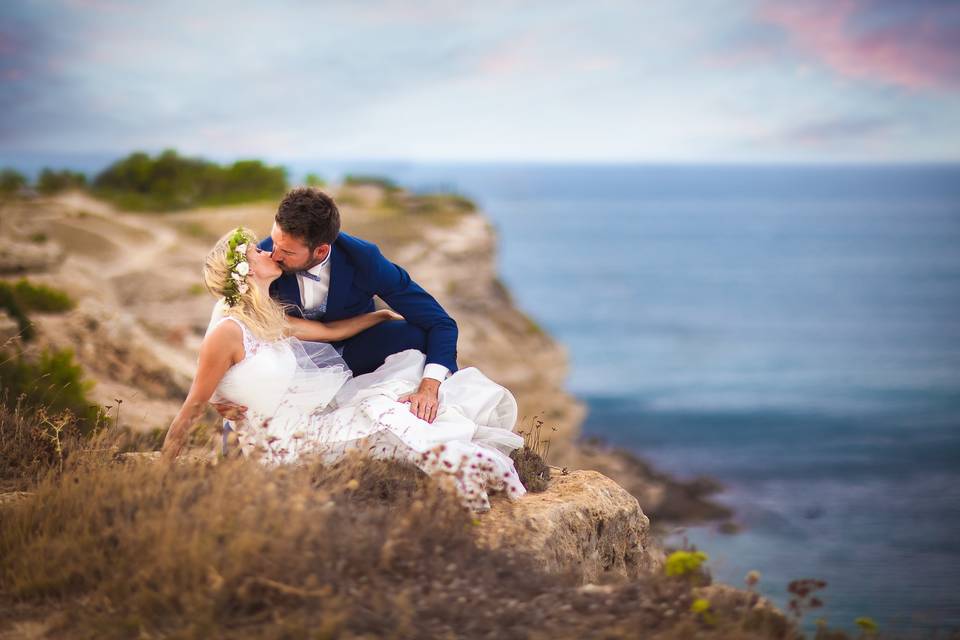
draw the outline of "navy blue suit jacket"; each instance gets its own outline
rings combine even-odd
[[[372,296],[377,295],[409,323],[422,329],[427,334],[426,364],[435,363],[445,366],[452,372],[458,371],[456,365],[458,329],[456,323],[433,297],[415,282],[404,269],[385,258],[375,244],[341,232],[331,246],[331,271],[326,311],[321,321],[334,321],[373,311],[375,307]],[[296,275],[292,273],[283,273],[270,287],[270,295],[288,306],[288,314],[302,316],[303,307]],[[262,250],[271,251],[273,247],[272,239],[268,236],[258,244]]]

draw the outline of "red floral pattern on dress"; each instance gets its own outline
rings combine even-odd
[[[272,416],[260,415],[248,408],[246,419],[233,423],[242,452],[269,465],[293,463],[303,454],[320,454],[325,461],[332,462],[351,450],[360,450],[375,458],[401,459],[413,463],[429,475],[444,477],[450,481],[463,505],[474,512],[485,512],[491,508],[489,496],[491,492],[503,492],[513,501],[526,493],[512,460],[503,452],[469,440],[452,439],[438,445],[431,425],[411,414],[408,406],[380,393],[347,403],[346,407],[337,407],[335,402],[310,411],[295,407],[287,398],[310,391],[292,383]],[[227,316],[222,319],[236,322],[242,328],[246,361],[275,343],[260,340],[237,319]]]

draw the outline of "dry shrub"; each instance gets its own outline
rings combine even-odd
[[[52,637],[89,638],[167,637],[214,638],[384,637],[389,638],[478,637],[517,638],[646,637],[789,638],[789,625],[775,631],[746,624],[742,613],[717,601],[711,625],[690,611],[693,600],[689,581],[660,575],[595,591],[580,590],[578,574],[547,575],[526,556],[509,549],[489,550],[476,544],[473,514],[465,510],[443,480],[428,476],[408,462],[375,459],[352,453],[331,466],[316,461],[271,469],[243,457],[169,466],[145,462],[117,462],[119,431],[100,434],[41,480],[30,497],[0,507],[0,621],[42,621]]]
[[[24,490],[37,482],[52,469],[59,468],[72,452],[84,446],[76,421],[70,412],[51,414],[46,411],[26,408],[19,399],[12,407],[0,402],[0,491]]]
[[[128,637],[139,633],[235,636],[234,630],[269,625],[298,632],[335,631],[348,623],[354,633],[414,632],[413,611],[430,612],[456,626],[458,617],[472,617],[470,610],[451,606],[454,598],[489,589],[501,579],[536,590],[545,582],[523,558],[507,558],[479,548],[473,543],[471,517],[445,489],[417,469],[351,455],[330,468],[317,464],[271,470],[249,460],[227,460],[215,465],[114,464],[108,451],[100,460],[91,455],[42,481],[30,498],[5,508],[0,529],[0,583],[11,602],[84,602],[82,607],[65,607],[59,626],[80,637]]]
[[[528,491],[536,493],[545,491],[549,487],[550,473],[550,468],[539,454],[526,445],[511,452],[510,456],[513,460],[516,469],[521,482]]]

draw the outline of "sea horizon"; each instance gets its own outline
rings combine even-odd
[[[940,160],[842,159],[750,159],[556,159],[542,158],[520,159],[487,159],[463,158],[439,159],[347,157],[305,158],[253,153],[247,154],[217,154],[183,151],[173,147],[150,147],[118,152],[88,152],[0,151],[0,168],[13,168],[33,178],[42,168],[65,169],[84,172],[91,178],[114,162],[134,152],[142,152],[153,155],[168,149],[176,149],[181,156],[201,158],[221,163],[242,160],[260,160],[268,164],[286,167],[292,183],[300,180],[309,173],[315,173],[324,178],[341,179],[346,173],[364,171],[391,173],[397,170],[419,169],[520,167],[527,168],[585,167],[608,168],[752,168],[763,170],[818,168],[888,168],[949,169],[960,168],[960,158]],[[322,168],[330,169],[330,175],[323,175]]]

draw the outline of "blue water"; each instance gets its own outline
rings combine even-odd
[[[712,475],[728,487],[718,498],[734,508],[743,532],[726,536],[705,525],[677,532],[711,556],[708,565],[718,580],[737,585],[751,568],[761,571],[760,591],[785,607],[789,580],[810,577],[826,580],[825,607],[806,616],[807,629],[818,616],[833,626],[852,629],[855,616],[872,616],[886,630],[914,627],[960,627],[960,328],[960,166],[809,167],[438,165],[391,163],[316,163],[293,170],[316,170],[333,179],[347,171],[381,173],[417,190],[454,189],[474,198],[495,223],[501,237],[500,272],[522,307],[570,349],[573,365],[568,389],[587,401],[590,412],[583,431],[631,449],[678,476]]]
[[[349,168],[381,172],[418,189],[453,188],[473,196],[494,221],[501,235],[500,270],[522,307],[570,348],[573,364],[568,388],[587,401],[590,411],[584,431],[629,448],[680,476],[713,475],[728,486],[719,499],[735,508],[742,532],[730,536],[705,525],[677,533],[708,553],[715,578],[736,585],[751,568],[761,571],[760,590],[785,607],[789,580],[807,577],[825,579],[824,607],[806,616],[807,628],[817,616],[848,630],[857,616],[873,616],[885,630],[960,625],[960,379],[960,167],[779,167],[469,166],[375,165]]]

